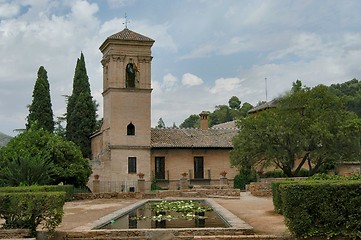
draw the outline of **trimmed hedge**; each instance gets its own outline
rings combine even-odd
[[[280,185],[283,184],[294,184],[298,182],[297,180],[297,182],[292,179],[284,179],[286,180],[276,181],[272,182],[272,194],[274,209],[276,213],[282,214],[282,202],[280,189]]]
[[[297,184],[280,184],[279,189],[281,194],[282,204],[282,211],[286,220],[286,224],[293,235],[304,238],[311,237],[321,237],[338,239],[342,238],[349,239],[361,239],[361,181],[354,181],[348,180],[346,181],[297,181]]]
[[[14,192],[65,192],[66,194],[66,201],[71,201],[73,198],[74,193],[74,189],[73,185],[42,185],[40,186],[36,185],[32,185],[34,186],[14,187],[0,187],[0,193],[3,192],[11,193]]]
[[[0,192],[0,218],[6,219],[3,225],[3,228],[14,229],[18,228],[31,230],[31,235],[35,236],[37,227],[41,224],[46,229],[50,232],[54,232],[56,227],[61,223],[63,212],[63,206],[65,202],[65,198],[66,194],[63,192],[11,192],[13,193]]]

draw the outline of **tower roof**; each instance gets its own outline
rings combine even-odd
[[[132,31],[127,28],[125,28],[125,29],[108,37],[107,39],[125,40],[134,41],[141,41],[150,42],[154,42],[154,40],[150,38],[140,34]]]

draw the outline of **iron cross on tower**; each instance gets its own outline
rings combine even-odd
[[[125,20],[123,21],[126,21],[122,24],[124,24],[126,29],[127,29],[127,24],[131,22],[127,19],[127,15],[125,12]]]

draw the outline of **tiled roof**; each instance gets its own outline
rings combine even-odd
[[[248,111],[248,113],[253,113],[265,110],[270,108],[274,108],[276,107],[278,102],[279,102],[279,99],[276,98],[271,101],[264,103],[255,107]]]
[[[232,148],[232,138],[238,133],[238,129],[209,129],[205,130],[197,129],[183,129],[161,128],[151,128],[151,147],[154,148]]]
[[[236,123],[236,121],[230,121],[228,122],[227,122],[215,125],[211,127],[213,129],[224,128],[222,129],[227,128],[233,128],[233,129],[237,128]]]
[[[154,40],[152,39],[137,33],[132,31],[127,28],[125,28],[125,29],[108,37],[107,39],[127,40],[135,41],[139,41],[154,42]]]

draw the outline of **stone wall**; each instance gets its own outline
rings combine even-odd
[[[157,198],[176,197],[186,197],[201,198],[217,196],[240,197],[240,190],[238,189],[224,189],[220,188],[216,189],[200,189],[194,188],[196,189],[173,190],[158,190],[156,194]]]
[[[268,197],[272,196],[272,182],[275,181],[280,181],[285,180],[285,178],[262,178],[257,182],[253,182],[248,185],[247,184],[246,190],[250,192],[252,195],[260,197]],[[303,180],[308,178],[302,177],[294,177],[296,178],[291,178],[294,180]],[[286,179],[291,179],[290,177]]]
[[[145,198],[145,194],[144,193],[136,192],[123,192],[117,193],[119,192],[114,192],[112,193],[80,193],[74,194],[74,200],[80,200],[99,199],[109,199],[113,198],[118,199],[131,199],[129,198],[141,199]]]
[[[25,238],[30,239],[36,239],[34,238],[29,238],[30,234],[30,230],[28,229],[0,229],[0,239],[21,239]]]

